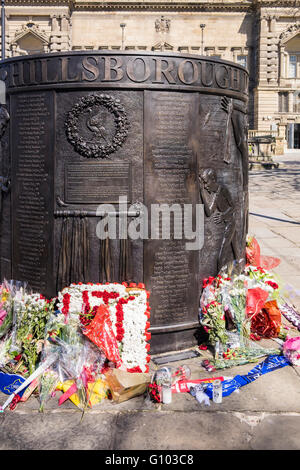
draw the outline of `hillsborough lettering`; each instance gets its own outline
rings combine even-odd
[[[15,61],[5,60],[0,69],[0,75],[6,80],[8,88],[12,89],[34,85],[39,85],[43,87],[54,84],[59,87],[66,87],[70,84],[81,82],[83,86],[91,84],[106,86],[113,85],[128,87],[138,85],[142,88],[161,88],[165,86],[181,89],[187,88],[201,91],[218,90],[231,93],[241,93],[246,96],[248,85],[248,73],[244,69],[229,63],[225,64],[212,59],[192,58],[173,56],[156,57],[144,55],[132,56],[125,54],[116,55],[97,53],[92,55],[88,54],[61,56],[51,56],[29,57]]]

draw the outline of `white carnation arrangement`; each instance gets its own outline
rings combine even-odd
[[[150,307],[148,301],[149,293],[145,288],[144,284],[129,284],[125,283],[121,284],[115,283],[102,284],[98,283],[79,283],[77,284],[72,284],[59,292],[57,299],[57,308],[65,317],[66,321],[77,319],[79,325],[84,306],[88,305],[88,309],[91,311],[96,307],[105,304],[108,308],[110,319],[112,324],[112,328],[116,338],[122,362],[126,369],[131,372],[148,372],[149,368],[148,364],[150,360],[149,350],[150,346],[148,342],[152,335],[147,331],[150,326],[149,318],[150,316]],[[122,322],[118,314],[118,303],[122,311]]]

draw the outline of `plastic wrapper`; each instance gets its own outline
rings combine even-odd
[[[101,305],[97,310],[97,312],[95,316],[88,326],[83,329],[84,336],[86,336],[103,351],[108,360],[114,362],[117,368],[122,366],[122,362],[119,351],[116,338],[114,334],[111,321],[108,310],[108,307]]]
[[[172,378],[172,383],[175,383],[173,382],[189,379],[191,376],[191,372],[190,368],[186,365],[185,364],[181,366],[180,366],[171,374]]]
[[[300,331],[300,311],[296,305],[300,305],[300,289],[296,289],[291,285],[287,283],[282,283],[282,287],[280,291],[280,295],[278,301],[278,305],[281,312],[284,317],[296,328]]]
[[[4,337],[8,332],[12,325],[13,315],[13,307],[11,290],[6,280],[4,280],[0,287],[0,339]]]
[[[200,303],[201,310],[200,321],[208,333],[209,342],[214,348],[214,358],[213,365],[218,369],[240,365],[255,361],[260,357],[277,354],[281,351],[277,348],[264,348],[257,345],[256,341],[262,338],[276,338],[282,334],[282,326],[280,310],[276,300],[279,296],[279,287],[272,274],[259,267],[247,266],[243,272],[228,278],[228,272],[211,279],[206,284]],[[205,288],[210,290],[205,292]]]
[[[284,356],[288,359],[291,364],[299,367],[300,365],[300,337],[291,337],[286,340],[283,345],[283,352]]]
[[[40,404],[39,411],[42,412],[44,411],[44,407],[47,402],[51,397],[55,390],[59,382],[59,375],[56,370],[55,364],[53,367],[45,370],[42,375],[39,381],[39,396]]]
[[[256,238],[252,236],[248,236],[247,239],[246,254],[246,258],[247,264],[254,266],[260,266],[265,269],[270,270],[274,269],[276,267],[280,264],[280,259],[276,257],[267,256],[261,255],[261,252],[259,244],[256,239]]]
[[[247,290],[246,305],[246,314],[248,318],[250,318],[258,314],[261,310],[265,304],[269,296],[268,292],[258,287],[256,288]]]
[[[195,397],[198,403],[200,404],[204,403],[205,405],[206,406],[210,406],[210,403],[208,395],[204,392],[205,389],[203,385],[202,384],[198,384],[190,388],[190,394]]]
[[[9,331],[15,341],[15,337],[17,325],[17,320],[20,303],[26,290],[27,283],[19,281],[9,280],[9,281],[5,279],[0,286],[0,338],[4,337]]]
[[[73,389],[76,392],[78,401],[78,406],[83,410],[90,406],[89,402],[91,393],[93,392],[91,384],[95,384],[100,377],[106,360],[105,355],[89,341],[83,337],[73,335],[71,343],[67,343],[60,338],[56,338],[55,341],[60,348],[60,353],[58,365],[58,376],[62,384],[71,380],[75,386]]]
[[[16,281],[10,280],[7,284],[10,290],[12,301],[12,321],[11,338],[11,342],[10,351],[16,353],[20,353],[22,349],[21,347],[21,343],[17,338],[17,333],[21,322],[22,316],[23,300],[26,292],[27,282]]]
[[[103,379],[102,375],[107,367],[107,358],[101,349],[96,345],[83,335],[78,323],[69,319],[68,324],[61,319],[61,315],[51,314],[48,320],[45,334],[46,340],[44,348],[43,355],[46,356],[54,351],[59,351],[59,357],[55,368],[55,372],[57,376],[57,389],[63,391],[63,395],[59,399],[59,405],[69,399],[84,412],[89,407],[96,403],[98,403],[106,396],[107,388]]]
[[[7,335],[1,339],[0,340],[0,368],[6,365],[6,364],[10,359],[9,353],[11,345],[11,339],[9,335]]]
[[[42,374],[45,370],[49,368],[57,361],[58,357],[57,351],[56,353],[52,353],[48,355],[44,359],[39,365],[37,369],[25,380],[24,381],[8,398],[4,404],[0,407],[0,411],[3,412],[7,406],[9,406],[16,396],[17,395],[28,386]]]
[[[257,334],[261,337],[266,338],[276,338],[279,336],[281,329],[281,312],[277,304],[276,300],[272,300],[265,303],[262,309],[252,316],[251,321],[251,331]]]
[[[101,402],[107,397],[109,390],[106,380],[99,378],[93,383],[88,383],[87,392],[87,396],[88,406],[91,407]],[[62,383],[60,381],[57,385],[57,390],[60,390],[64,392],[62,396],[59,401],[60,406],[66,399],[70,399],[71,402],[83,411],[82,408],[82,401],[79,396],[77,392],[77,388],[75,380],[68,380]]]

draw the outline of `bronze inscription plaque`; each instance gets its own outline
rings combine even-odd
[[[72,164],[66,164],[65,169],[65,202],[73,204],[82,204],[83,200],[85,204],[114,203],[118,203],[121,196],[126,196],[128,201],[131,202],[130,173],[130,164],[126,162],[103,162],[94,164],[89,162],[77,162],[76,166]]]
[[[21,94],[12,97],[12,114],[14,118],[14,124],[12,128],[12,212],[13,234],[13,259],[12,274],[14,279],[27,281],[32,289],[47,294],[52,271],[52,259],[51,252],[53,231],[51,222],[53,209],[52,193],[53,189],[53,156],[51,150],[53,146],[53,129],[51,125],[51,118],[53,114],[53,96],[51,92]]]
[[[170,225],[170,239],[146,240],[144,246],[144,273],[145,283],[149,289],[155,293],[151,300],[153,333],[167,325],[189,323],[197,321],[198,300],[197,295],[197,266],[198,252],[186,250],[182,223],[184,211],[184,204],[196,204],[196,157],[192,144],[193,117],[196,112],[197,95],[162,92],[145,92],[145,135],[146,139],[145,148],[145,204],[148,209],[150,226],[152,217],[151,208],[153,204],[179,204],[182,211],[175,212]],[[176,239],[174,232],[176,218],[182,220],[177,220],[178,226],[182,227],[183,239]],[[162,231],[162,222],[156,228],[156,237],[161,239]]]

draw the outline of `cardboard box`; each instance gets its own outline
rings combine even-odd
[[[113,399],[116,403],[120,403],[136,396],[143,394],[146,390],[151,380],[150,375],[145,373],[131,373],[117,369],[110,369],[105,375]]]

